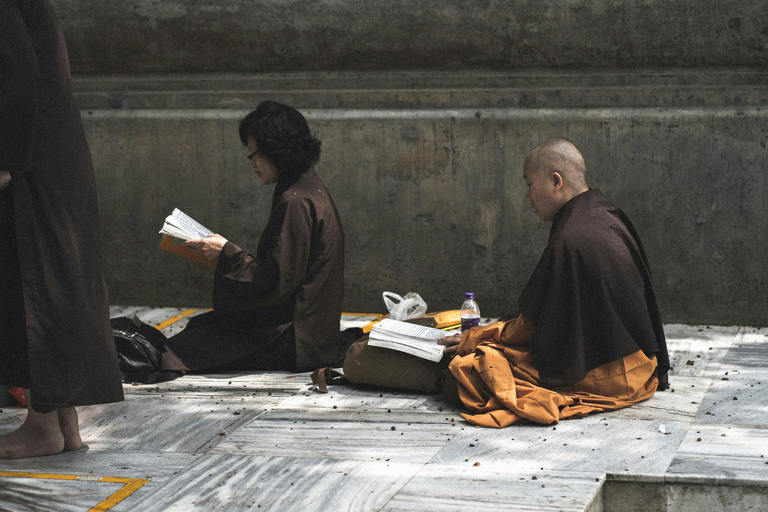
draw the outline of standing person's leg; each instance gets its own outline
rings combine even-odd
[[[78,450],[82,445],[82,441],[79,429],[79,422],[76,409],[73,405],[72,407],[61,408],[56,411],[58,416],[59,427],[64,438],[64,451],[71,451]]]
[[[27,416],[22,425],[9,435],[0,438],[0,459],[11,459],[49,455],[59,453],[64,450],[76,450],[82,445],[76,411],[74,407],[69,407],[46,413],[36,412],[29,404]],[[25,389],[24,394],[28,404],[32,402],[30,390]]]
[[[0,370],[0,380],[4,384],[23,387],[27,403],[31,404],[28,349],[21,277],[14,224],[12,188],[8,187],[0,192],[0,337],[3,354]],[[80,438],[76,412],[74,406],[47,413],[37,413],[29,404],[26,420],[17,430],[6,436],[0,437],[0,459],[10,459],[52,454],[67,450],[76,450],[83,444]]]

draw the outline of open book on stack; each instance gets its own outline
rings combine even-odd
[[[216,268],[217,264],[217,260],[211,260],[196,252],[192,249],[181,244],[180,241],[194,240],[206,237],[213,232],[181,211],[176,207],[172,213],[165,220],[162,228],[159,233],[163,235],[160,243],[159,248],[188,258],[192,260],[206,265],[212,268]]]
[[[437,343],[441,339],[451,334],[442,330],[406,322],[389,319],[384,319],[374,325],[369,335],[368,345],[400,351],[406,353],[435,362],[441,361],[443,354],[444,346]]]

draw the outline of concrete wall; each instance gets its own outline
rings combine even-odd
[[[637,225],[650,257],[663,315],[667,322],[767,325],[768,321],[766,228],[768,119],[768,69],[758,67],[767,61],[764,2],[599,2],[339,2],[180,2],[55,0],[68,38],[77,94],[98,175],[108,287],[114,304],[205,306],[210,303],[211,270],[156,249],[161,220],[176,206],[240,245],[254,249],[267,218],[272,189],[259,184],[247,165],[236,132],[238,120],[264,98],[282,100],[302,110],[324,146],[318,170],[336,200],[347,232],[347,311],[383,312],[382,291],[420,292],[433,310],[459,307],[463,291],[475,291],[485,316],[516,311],[516,300],[547,240],[549,225],[541,223],[525,202],[522,163],[529,150],[548,137],[568,138],[583,150],[590,171],[589,182],[622,207]],[[218,71],[207,75],[176,71]]]
[[[318,170],[338,204],[347,232],[347,310],[382,311],[381,291],[419,291],[432,308],[456,308],[464,291],[475,291],[484,313],[496,315],[516,309],[515,302],[547,240],[549,225],[541,223],[524,200],[523,161],[529,150],[548,137],[567,137],[583,150],[590,172],[588,181],[624,208],[636,224],[647,246],[665,319],[674,322],[763,324],[766,320],[766,208],[768,181],[765,166],[768,121],[761,107],[706,106],[727,103],[733,99],[712,96],[709,82],[678,103],[702,103],[704,107],[644,108],[448,108],[444,103],[463,91],[446,87],[442,94],[424,93],[429,109],[302,108],[315,134],[324,142]],[[247,109],[86,108],[119,97],[126,104],[154,101],[162,104],[201,101],[197,91],[151,93],[134,84],[132,93],[95,94],[114,80],[80,80],[83,114],[99,177],[108,276],[113,302],[176,305],[207,305],[211,281],[210,270],[157,250],[157,232],[164,216],[177,206],[244,247],[254,247],[268,215],[271,188],[259,185],[243,158],[246,154],[236,135],[236,125]],[[550,73],[547,78],[550,87],[559,79],[563,92],[556,97],[578,96],[578,75]],[[729,84],[725,89],[756,101],[765,101],[765,89]],[[219,90],[210,102],[243,103],[240,92]],[[692,82],[691,72],[656,75],[656,82]],[[731,82],[757,82],[756,73],[729,74]],[[368,91],[368,97],[399,95],[397,87],[387,91]],[[631,85],[622,95],[637,97],[642,89]],[[327,98],[345,98],[341,87]],[[299,99],[308,92],[283,91]],[[615,82],[616,78],[603,73],[603,82]],[[512,93],[504,101],[520,102]],[[441,77],[431,75],[435,88]],[[310,80],[303,74],[294,81]]]
[[[332,70],[473,69],[547,68],[552,67],[744,66],[765,65],[768,40],[768,4],[759,0],[308,0],[297,1],[247,0],[52,0],[67,27],[75,73],[187,72]]]

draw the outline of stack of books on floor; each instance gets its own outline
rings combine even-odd
[[[436,362],[442,359],[444,347],[437,341],[453,333],[438,329],[390,319],[384,319],[374,325],[369,335],[368,345],[400,351],[425,359]]]

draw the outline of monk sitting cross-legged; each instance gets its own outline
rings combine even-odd
[[[549,242],[519,300],[520,314],[515,319],[469,330],[463,336],[445,337],[446,353],[456,355],[451,362],[444,392],[462,402],[471,412],[461,416],[477,426],[502,427],[524,420],[546,424],[555,423],[561,419],[629,406],[651,397],[658,388],[666,389],[669,358],[646,255],[634,226],[622,211],[606,199],[598,189],[589,189],[585,179],[586,169],[582,155],[575,146],[564,140],[548,140],[533,150],[524,163],[524,177],[528,186],[527,198],[543,221],[552,223]]]

